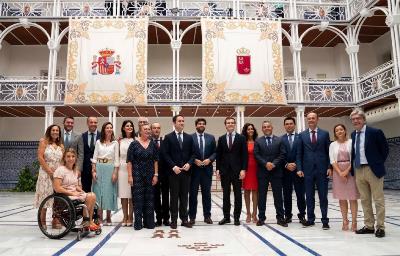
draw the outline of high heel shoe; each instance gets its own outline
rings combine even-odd
[[[353,221],[352,224],[351,231],[355,232],[357,229],[357,221]]]
[[[343,220],[342,230],[345,231],[349,230],[349,220]]]
[[[251,214],[247,214],[246,223],[250,223],[251,221]]]
[[[252,217],[253,221],[253,223],[257,223],[258,221],[257,214],[253,213]]]

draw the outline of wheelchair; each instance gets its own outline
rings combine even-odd
[[[59,193],[55,193],[45,198],[38,209],[38,224],[40,229],[44,235],[51,239],[59,239],[64,237],[71,231],[77,232],[77,240],[81,240],[86,235],[90,233],[89,227],[84,227],[84,222],[89,221],[89,217],[84,217],[84,215],[89,216],[87,207],[84,203],[78,200],[72,200],[67,196]],[[98,225],[99,223],[98,205],[96,203],[94,208],[93,217],[94,222]],[[45,223],[42,223],[41,214],[43,208],[47,208],[45,220]],[[100,235],[102,231],[100,225],[99,229],[93,232],[97,235]],[[53,222],[56,219],[58,223],[53,226]]]

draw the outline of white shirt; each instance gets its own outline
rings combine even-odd
[[[95,149],[92,160],[92,163],[97,163],[98,158],[99,159],[107,159],[111,162],[108,163],[113,163],[115,167],[119,167],[120,163],[119,156],[119,145],[117,141],[113,141],[109,144],[102,143],[98,140],[95,145]]]
[[[361,133],[359,134],[360,138],[360,164],[368,164],[367,157],[366,159],[365,152],[365,138],[366,126],[365,124],[361,130]],[[357,138],[357,134],[356,132],[355,142],[354,147],[355,145],[355,150],[357,150],[356,147]]]
[[[318,134],[317,136],[318,132],[318,127],[317,127],[314,129],[315,133],[315,137],[317,141],[318,140],[318,136],[317,138]],[[309,128],[310,138],[311,142],[312,140],[312,136],[313,136],[312,132],[313,130]]]
[[[271,135],[264,135],[265,141],[267,146],[268,146],[272,145],[273,141],[273,134],[269,134]],[[268,137],[270,137],[270,142],[268,141]]]
[[[233,145],[236,134],[236,132],[234,131],[230,134],[232,134],[232,145]],[[229,146],[229,132],[227,132],[226,137],[228,148]]]

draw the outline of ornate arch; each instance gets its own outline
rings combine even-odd
[[[325,29],[335,33],[337,35],[342,39],[343,43],[345,43],[346,47],[350,46],[349,45],[349,41],[347,37],[342,31],[335,27],[331,26],[325,26],[321,24],[319,25],[315,25],[311,27],[304,31],[300,37],[299,36],[299,40],[301,43],[306,34],[315,29]]]
[[[22,22],[16,23],[8,27],[1,33],[0,34],[0,45],[4,39],[6,35],[15,29],[21,27],[27,27],[25,26],[35,27],[42,31],[45,34],[49,42],[51,39],[51,37],[45,29],[41,26],[35,23],[30,22],[26,21],[27,22]]]

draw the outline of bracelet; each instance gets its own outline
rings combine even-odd
[[[154,176],[158,177],[159,176],[158,173],[155,173]]]

